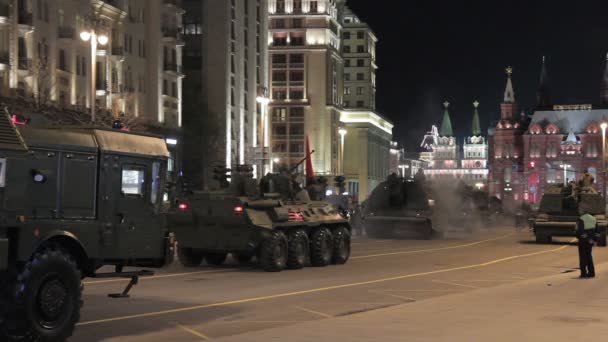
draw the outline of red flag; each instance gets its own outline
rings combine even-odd
[[[309,140],[308,135],[306,135],[305,141],[306,147],[305,145],[306,151],[306,159],[305,170],[307,178],[308,179],[314,178],[314,170],[312,165],[311,152]]]

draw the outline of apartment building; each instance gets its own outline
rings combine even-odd
[[[271,145],[272,157],[275,168],[292,167],[305,156],[305,136],[308,135],[311,147],[315,152],[312,156],[313,166],[316,174],[327,175],[336,175],[339,171],[340,137],[339,133],[343,96],[343,62],[340,37],[342,26],[339,16],[339,10],[344,0],[269,0],[268,6],[269,16],[270,95]],[[302,165],[298,171],[303,172]]]
[[[264,105],[256,100],[267,85],[267,0],[185,0],[183,5],[187,8],[184,27],[184,33],[187,40],[192,42],[192,46],[186,46],[187,73],[193,77],[187,81],[189,95],[186,105],[189,110],[186,116],[185,134],[189,137],[187,143],[187,158],[192,158],[192,167],[186,171],[197,183],[208,184],[213,175],[212,170],[214,166],[234,167],[239,164],[254,164],[256,177],[263,173],[262,162],[257,156],[256,151],[263,142],[261,123],[263,119]]]

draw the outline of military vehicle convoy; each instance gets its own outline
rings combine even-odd
[[[323,201],[311,201],[307,192],[303,189],[298,189],[294,181],[286,174],[269,174],[260,181],[259,188],[251,176],[250,166],[239,166],[237,170],[232,170],[230,184],[223,179],[229,170],[222,168],[216,169],[220,186],[216,191],[182,191],[182,196],[168,214],[167,222],[178,243],[178,258],[184,266],[194,267],[200,265],[203,259],[210,265],[221,265],[231,253],[240,263],[248,263],[254,256],[265,271],[276,272],[286,269],[301,269],[309,262],[313,266],[326,266],[330,264],[345,264],[350,256],[351,230],[348,220],[339,213],[336,207]]]
[[[124,266],[161,267],[169,260],[168,233],[159,212],[163,195],[168,152],[163,138],[94,128],[58,128],[40,129],[23,126],[18,130],[7,115],[1,115],[0,120],[0,330],[1,340],[50,341],[63,341],[71,335],[80,316],[82,284],[81,279],[85,277],[130,277],[131,281],[123,293],[114,297],[125,296],[139,276],[152,274],[148,271],[122,272]],[[115,266],[115,273],[97,273],[98,268],[105,265]]]
[[[554,186],[547,189],[541,199],[538,213],[530,222],[537,243],[551,243],[553,236],[566,237],[576,237],[576,223],[580,215],[579,209],[583,209],[596,217],[601,234],[598,246],[606,246],[607,222],[605,214],[605,200],[600,194],[592,192],[588,193],[579,193],[574,196],[569,188],[563,188],[559,186]]]
[[[367,200],[363,204],[362,222],[368,236],[376,238],[385,238],[400,237],[413,232],[429,239],[440,233],[436,220],[433,220],[433,201],[428,198],[427,192],[421,181],[408,181],[395,175],[391,175],[374,189]]]

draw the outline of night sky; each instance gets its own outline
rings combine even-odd
[[[423,135],[433,123],[439,126],[442,114],[442,103],[447,99],[451,104],[452,120],[456,135],[461,138],[469,134],[473,109],[472,103],[476,98],[481,102],[480,109],[482,128],[485,133],[490,122],[498,119],[506,80],[504,69],[510,65],[514,68],[513,78],[516,98],[520,108],[530,113],[535,104],[542,56],[546,55],[550,84],[551,102],[561,104],[598,102],[602,75],[608,50],[608,1],[571,1],[555,0],[551,1],[435,0],[382,1],[378,0],[348,0],[347,3],[361,19],[369,24],[379,38],[377,55],[379,67],[377,83],[377,110],[395,122],[395,140],[404,143],[407,151],[416,151]]]

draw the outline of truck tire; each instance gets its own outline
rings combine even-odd
[[[284,233],[280,231],[273,231],[270,236],[264,239],[260,247],[260,263],[264,270],[268,272],[280,272],[286,267],[288,255],[288,240]]]
[[[16,279],[13,301],[15,312],[10,313],[7,321],[2,322],[3,333],[18,341],[32,341],[47,342],[64,341],[72,335],[76,324],[79,320],[82,303],[82,290],[81,273],[72,257],[66,251],[54,246],[49,246],[35,254],[23,267]]]
[[[607,237],[606,232],[605,232],[601,234],[599,239],[598,242],[598,246],[602,247],[606,247],[607,245]]]
[[[201,252],[189,247],[181,247],[180,248],[178,244],[177,252],[178,258],[181,264],[186,267],[196,267],[200,266],[204,256],[205,255]]]
[[[333,264],[340,265],[345,264],[348,260],[350,256],[351,250],[351,237],[350,233],[348,229],[344,227],[337,227],[333,232],[333,255],[332,260]]]
[[[325,228],[319,228],[314,231],[312,235],[312,239],[310,249],[310,257],[312,266],[319,267],[323,267],[328,265],[331,263],[333,255],[333,238],[331,233],[329,229]]]
[[[227,253],[206,253],[204,257],[207,264],[211,266],[219,266],[223,264],[226,260],[227,258]]]
[[[288,250],[287,269],[300,269],[304,267],[308,259],[309,247],[309,240],[307,235],[305,231],[301,230],[295,230],[289,234],[288,241]]]

